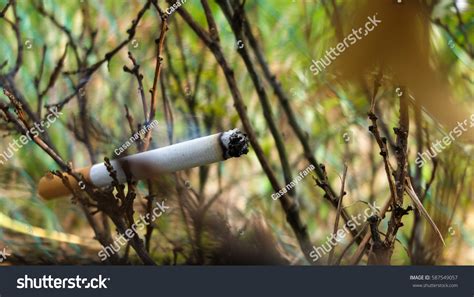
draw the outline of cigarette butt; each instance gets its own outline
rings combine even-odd
[[[39,180],[38,187],[38,192],[40,196],[46,199],[51,199],[60,197],[65,196],[71,194],[70,190],[65,186],[61,178],[51,173],[48,173]],[[80,190],[80,187],[74,177],[66,173],[62,173],[68,180],[72,188],[76,190]],[[82,173],[85,179],[90,182],[90,167],[89,167],[76,170],[77,173]]]
[[[248,152],[248,140],[245,134],[236,129],[229,131],[199,138],[164,147],[157,149],[132,155],[120,159],[112,160],[111,164],[116,172],[117,178],[120,183],[126,182],[127,178],[126,171],[133,180],[150,179],[165,173],[169,173],[219,162],[234,157],[238,157]],[[53,199],[65,196],[71,194],[70,191],[59,177],[50,173],[41,178],[38,185],[38,191],[40,196],[46,199]],[[86,168],[79,169],[77,172],[82,173],[85,179],[97,187],[104,187],[110,185],[113,181],[103,162]],[[82,189],[73,177],[66,174],[69,182],[74,189]]]

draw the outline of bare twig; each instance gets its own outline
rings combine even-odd
[[[149,114],[145,121],[148,123],[154,119],[156,111],[157,94],[158,92],[157,86],[161,71],[162,67],[163,59],[162,54],[167,30],[168,30],[167,20],[167,16],[159,7],[154,1],[153,4],[157,10],[161,18],[161,23],[160,34],[159,38],[155,41],[157,45],[156,52],[156,62],[154,75],[152,87],[150,91],[151,95],[150,108]],[[144,138],[144,150],[146,151],[150,145],[151,137],[151,131],[147,131]]]
[[[334,224],[333,232],[334,236],[337,236],[337,232],[339,224],[340,214],[341,214],[343,197],[344,197],[346,193],[344,189],[345,185],[345,182],[348,168],[346,164],[344,164],[344,169],[342,179],[341,189],[339,197],[339,200],[337,208],[336,217]],[[332,265],[332,260],[334,253],[335,248],[332,248],[330,252],[328,258],[328,265]]]
[[[138,89],[142,103],[142,104],[145,122],[147,120],[148,114],[146,101],[143,84],[143,76],[140,72],[140,66],[137,62],[132,53],[129,50],[128,55],[129,58],[132,62],[133,67],[131,69],[126,66],[122,67],[124,71],[133,75],[134,75],[137,81],[138,85]]]

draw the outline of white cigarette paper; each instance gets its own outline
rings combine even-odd
[[[225,160],[232,157],[238,157],[248,152],[248,140],[245,134],[236,129],[229,131],[195,139],[161,148],[117,159],[110,162],[119,183],[126,183],[128,174],[129,180],[152,179],[164,173],[169,173],[209,164]],[[38,192],[40,196],[46,199],[53,199],[65,196],[71,194],[71,190],[84,190],[84,184],[80,184],[70,174],[66,173],[61,178],[50,173],[41,178],[38,184]],[[98,187],[110,186],[113,181],[111,174],[103,163],[87,167],[76,169],[75,172],[81,174],[86,182],[89,182]],[[68,180],[69,186],[66,186],[63,179]]]
[[[195,139],[153,150],[129,156],[119,159],[110,161],[117,173],[117,178],[120,184],[127,181],[125,170],[130,174],[132,179],[136,180],[152,178],[158,174],[169,173],[209,164],[225,160],[232,157],[237,157],[248,152],[248,140],[245,134],[236,129],[229,131]],[[90,180],[96,187],[103,187],[111,184],[113,180],[103,162],[90,167]]]

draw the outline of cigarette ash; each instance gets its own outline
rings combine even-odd
[[[249,143],[248,138],[246,134],[237,129],[233,129],[226,132],[222,133],[220,140],[223,152],[224,159],[228,159],[232,157],[239,157],[244,154],[247,154],[249,150]]]

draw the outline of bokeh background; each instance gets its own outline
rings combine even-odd
[[[415,164],[416,155],[451,130],[455,122],[474,114],[473,93],[474,4],[467,1],[368,1],[304,0],[248,1],[242,5],[249,25],[271,72],[286,95],[299,127],[304,133],[313,158],[324,165],[330,186],[339,194],[345,163],[348,167],[342,208],[350,214],[360,214],[372,201],[381,207],[391,196],[378,146],[368,128],[371,122],[367,119],[374,77],[383,72],[376,108],[383,134],[395,140],[392,128],[398,125],[398,87],[418,105],[410,110],[411,124],[408,140],[408,170],[425,207],[443,235],[446,246],[441,243],[424,218],[411,212],[403,218],[391,263],[395,265],[427,264],[474,265],[473,211],[474,179],[471,130],[419,170]],[[46,132],[63,159],[78,168],[102,161],[131,136],[124,104],[137,124],[145,124],[137,79],[122,68],[132,68],[129,51],[140,66],[145,96],[149,102],[157,56],[155,40],[160,36],[160,16],[152,5],[145,11],[131,39],[127,31],[147,1],[52,1],[18,0],[7,8],[0,22],[0,88],[10,88],[12,83],[41,118],[47,111],[45,105],[57,104],[70,97],[61,107],[64,113]],[[252,148],[247,156],[167,176],[157,176],[153,178],[155,200],[168,200],[173,210],[154,222],[148,253],[159,264],[271,264],[302,265],[309,264],[279,202],[270,197],[275,191]],[[1,265],[36,264],[99,264],[99,244],[81,206],[69,198],[46,201],[37,195],[37,182],[47,172],[60,167],[32,141],[17,151],[11,159],[0,166],[0,249],[5,247],[10,255]],[[166,34],[156,113],[159,124],[152,132],[151,149],[235,128],[243,128],[224,74],[214,55],[176,11],[167,17],[169,29]],[[243,47],[250,51],[252,44],[234,33],[220,6],[212,0],[208,2],[218,29],[221,50],[233,73],[249,118],[265,157],[282,187],[286,184],[280,155],[256,89],[238,50]],[[337,210],[314,181],[317,176],[314,172],[297,184],[293,197],[312,246],[322,245],[333,231]],[[250,56],[266,94],[275,126],[281,137],[293,177],[311,164],[282,105],[253,52]],[[376,12],[382,21],[380,27],[349,49],[322,73],[314,77],[309,68],[313,61]],[[198,25],[207,30],[206,16],[200,1],[191,0],[181,5]],[[0,152],[21,135],[1,117]],[[147,182],[139,182],[134,207],[136,217],[146,210]],[[73,72],[81,65],[87,69],[124,41],[128,42],[88,76]],[[121,263],[142,263],[128,245],[120,250]],[[17,62],[20,44],[22,60],[17,73],[9,81],[5,78]],[[352,239],[346,236],[333,250],[337,258]],[[347,265],[358,244],[352,244],[341,263]],[[117,234],[113,224],[102,221],[113,237]],[[379,224],[380,233],[386,231],[388,218]],[[163,11],[170,6],[164,1],[157,1]],[[18,25],[18,36],[9,21]],[[0,0],[0,10],[9,2]],[[7,102],[8,98],[2,92],[0,100]],[[368,263],[365,255],[358,264]],[[56,72],[60,59],[63,66]],[[405,207],[411,200],[405,196]],[[48,85],[56,71],[52,86]],[[133,146],[128,153],[138,151]]]

